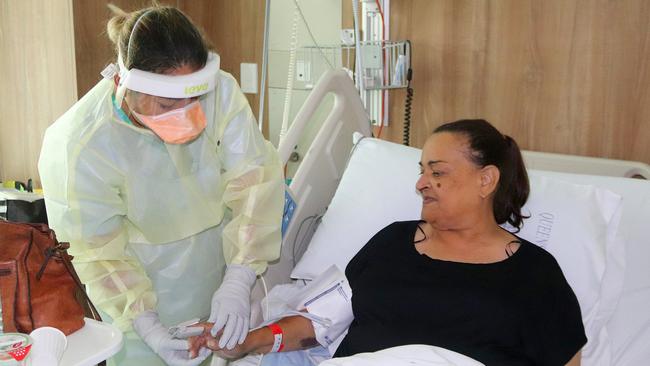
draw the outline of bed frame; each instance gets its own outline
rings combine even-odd
[[[290,273],[308,245],[318,225],[319,219],[326,211],[336,191],[355,143],[361,138],[371,136],[370,123],[353,82],[345,71],[330,71],[323,75],[299,112],[285,137],[279,147],[280,158],[285,165],[297,145],[303,131],[328,94],[334,94],[334,104],[298,169],[287,191],[297,204],[283,238],[280,258],[269,266],[264,276],[266,288],[271,289],[274,285],[291,282]],[[650,165],[644,163],[528,151],[522,151],[527,168],[568,173],[594,175],[650,179]],[[258,280],[252,292],[252,326],[262,322],[262,311],[260,303],[265,294],[263,282]],[[296,251],[297,246],[303,250]]]
[[[352,136],[355,135],[355,141],[362,137],[371,135],[370,123],[354,85],[347,73],[341,70],[325,72],[307,99],[294,120],[284,140],[280,143],[279,152],[282,163],[287,163],[309,121],[329,93],[334,94],[334,105],[305,156],[288,188],[288,192],[297,204],[284,236],[280,259],[270,264],[264,276],[268,290],[277,284],[291,282],[290,273],[303,252],[296,252],[297,247],[306,247],[314,234],[320,217],[324,214],[337,188],[354,145]],[[522,151],[526,166],[533,169],[582,174],[650,179],[650,165],[636,162],[528,151]],[[264,295],[263,285],[257,283],[253,291],[253,300],[262,299]],[[258,306],[253,312],[253,325],[256,321],[261,321],[261,310]]]
[[[288,189],[297,205],[284,237],[281,258],[271,265],[265,276],[268,285],[290,282],[289,275],[296,260],[294,250],[297,243],[308,243],[316,228],[313,222],[325,212],[334,194],[345,169],[348,157],[353,147],[352,135],[356,133],[366,137],[371,135],[370,123],[353,82],[345,71],[338,70],[325,73],[307,99],[294,120],[285,138],[278,147],[281,161],[286,165],[306,126],[328,94],[334,94],[334,105],[298,169]],[[650,165],[638,162],[528,151],[522,151],[527,168],[572,173],[650,179]]]

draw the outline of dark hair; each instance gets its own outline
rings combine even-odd
[[[469,158],[473,163],[480,167],[484,167],[488,165],[493,165],[497,167],[500,173],[500,177],[493,204],[493,211],[496,222],[500,224],[507,222],[513,226],[519,231],[524,219],[528,217],[521,214],[521,208],[525,203],[530,192],[528,176],[518,144],[511,137],[502,134],[486,120],[480,119],[473,120],[460,120],[444,124],[436,128],[433,133],[447,132],[461,134],[467,137],[470,149]]]
[[[207,63],[208,45],[201,33],[184,13],[175,8],[155,4],[151,7],[128,13],[109,3],[109,7],[115,15],[108,21],[107,28],[108,36],[114,45],[118,55],[122,55],[124,66],[128,69],[135,68],[145,71],[160,73],[186,65],[196,69],[202,68]]]

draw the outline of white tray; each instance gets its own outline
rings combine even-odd
[[[89,318],[85,318],[85,326],[79,330],[67,336],[67,348],[63,355],[60,366],[89,366],[94,365],[113,356],[122,348],[123,342],[123,334],[114,326],[110,324],[97,321]]]

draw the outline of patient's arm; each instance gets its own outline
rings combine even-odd
[[[234,359],[242,357],[247,354],[252,353],[268,353],[272,348],[274,341],[274,336],[269,328],[265,327],[251,331],[247,336],[244,342],[231,350],[225,349],[221,349],[218,344],[219,333],[215,339],[208,334],[211,328],[211,323],[203,323],[202,325],[206,330],[202,335],[190,338],[190,353],[191,357],[195,357],[201,347],[206,346],[223,358]],[[311,320],[300,316],[292,316],[280,319],[277,323],[283,331],[283,340],[284,346],[282,351],[293,351],[311,348],[317,345],[314,329]]]
[[[580,366],[581,364],[581,351],[577,351],[579,352],[575,355],[573,357],[566,365],[567,366]]]

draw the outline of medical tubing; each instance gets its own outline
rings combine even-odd
[[[310,233],[314,234],[316,229],[320,223],[321,219],[322,219],[323,215],[318,215],[312,220],[310,222],[300,242],[300,249],[303,253],[300,255],[304,255],[304,251],[302,250],[305,245],[305,241]]]
[[[262,284],[264,292],[264,298],[266,299],[268,296],[268,288],[264,278],[261,274],[260,277]],[[269,320],[270,313],[268,301],[266,301],[265,304],[266,305],[264,310],[265,310],[264,320],[265,322],[268,318]],[[260,356],[258,360],[257,366],[260,366],[262,362],[264,355],[260,353]]]
[[[299,226],[293,241],[292,248],[292,258],[293,266],[297,265],[296,256],[297,252],[296,251],[296,245],[298,241],[298,237],[299,237],[302,230],[303,224],[308,220],[312,220],[307,228],[305,232],[305,236],[301,239],[299,244],[299,248],[303,247],[305,239],[312,227],[314,222],[319,222],[322,217],[322,215],[315,214],[307,217],[303,219]]]
[[[410,136],[411,114],[412,103],[414,91],[411,87],[412,70],[410,67],[407,72],[407,86],[406,91],[405,110],[404,114],[403,137],[403,144],[409,147],[410,143]]]
[[[291,39],[289,55],[288,71],[287,78],[287,84],[285,94],[282,123],[279,135],[279,139],[278,146],[282,144],[287,133],[289,125],[289,120],[294,78],[294,72],[297,44],[297,27],[298,19],[297,8],[294,8],[292,28],[290,39]]]
[[[263,131],[264,110],[267,73],[268,63],[268,45],[270,17],[270,0],[266,0],[265,13],[264,33],[263,44],[263,51],[262,74],[260,84],[260,96],[258,114],[258,123],[260,131]]]
[[[292,257],[293,267],[295,267],[297,263],[296,258],[297,251],[296,250],[299,237],[302,231],[303,224],[308,220],[311,220],[303,237],[300,241],[298,248],[302,249],[304,245],[305,240],[308,234],[312,229],[314,225],[318,226],[324,215],[325,214],[316,214],[314,215],[308,216],[301,221],[300,223],[292,244]],[[358,146],[367,136],[363,136],[354,144],[346,159],[344,170],[344,172],[347,168],[354,152]],[[316,229],[313,229],[315,233]]]
[[[316,48],[318,49],[325,61],[332,70],[334,70],[334,67],[329,60],[323,51],[321,47],[320,47],[312,33],[307,21],[298,3],[298,0],[294,0],[295,5],[297,10],[298,10],[300,17],[301,17],[310,37]]]
[[[268,288],[264,278],[263,275],[260,275],[260,277],[262,284],[264,292],[265,298],[268,296]],[[270,312],[268,302],[266,302],[264,319],[268,319],[270,315]]]

